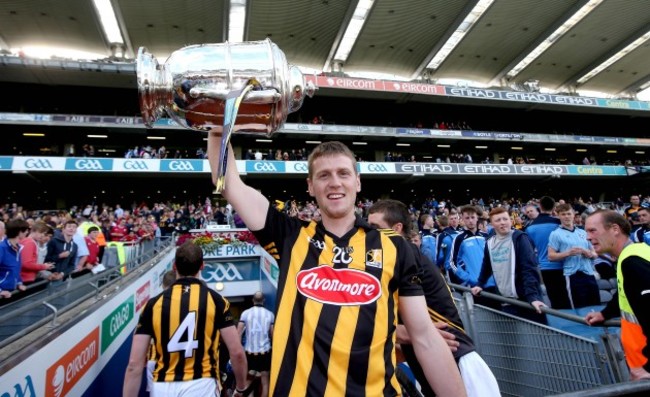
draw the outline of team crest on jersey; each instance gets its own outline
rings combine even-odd
[[[377,268],[381,269],[383,266],[383,254],[382,249],[372,249],[366,252],[366,266],[374,267]]]
[[[370,274],[354,269],[335,269],[327,265],[321,265],[321,266],[299,272],[296,277],[296,283],[298,291],[304,296],[319,302],[324,303],[343,306],[349,306],[369,304],[377,300],[382,295],[380,281]]]

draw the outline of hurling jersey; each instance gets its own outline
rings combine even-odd
[[[278,294],[273,340],[270,391],[271,396],[395,396],[401,393],[395,374],[396,363],[395,342],[399,297],[423,295],[418,267],[411,251],[402,237],[392,231],[375,230],[358,216],[352,229],[340,238],[326,231],[320,222],[305,222],[287,216],[269,207],[264,229],[254,232],[261,245],[276,259],[279,265]]]
[[[153,374],[153,382],[168,382],[185,381],[203,378],[215,378],[218,382],[219,342],[221,328],[235,325],[229,309],[229,302],[215,291],[211,289],[202,281],[195,278],[181,278],[160,294],[149,300],[139,318],[135,333],[152,336],[156,362]]]
[[[465,355],[476,350],[473,341],[464,329],[462,321],[450,290],[439,268],[413,244],[409,243],[415,254],[416,259],[420,265],[422,286],[424,291],[429,315],[433,322],[444,322],[448,326],[443,330],[454,334],[459,345],[456,351],[452,353],[457,363]],[[409,366],[420,385],[423,396],[436,396],[433,390],[429,385],[422,367],[418,361],[412,345],[402,344],[401,348]]]

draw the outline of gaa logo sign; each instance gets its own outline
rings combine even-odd
[[[124,162],[124,169],[127,170],[148,170],[147,162],[143,161],[138,161],[130,160]]]
[[[108,171],[112,170],[112,160],[88,159],[68,159],[66,161],[65,170],[84,171]]]
[[[369,173],[388,173],[389,171],[386,165],[382,163],[371,163],[367,164],[367,169]]]
[[[285,173],[285,163],[281,161],[246,161],[246,171],[253,173]]]
[[[26,169],[52,169],[53,167],[49,160],[45,159],[37,159],[31,158],[26,160],[25,159],[24,165]]]
[[[261,172],[277,172],[277,170],[273,164],[271,163],[256,162],[253,167],[256,171]]]
[[[182,161],[173,161],[169,163],[169,169],[173,171],[194,171],[194,168],[190,162]]]
[[[201,160],[161,160],[160,170],[164,172],[188,172],[203,171],[203,164]]]
[[[307,173],[308,171],[308,166],[307,162],[296,162],[294,163],[293,164],[293,170],[297,172],[303,173]]]

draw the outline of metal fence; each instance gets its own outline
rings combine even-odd
[[[40,282],[29,286],[25,296],[0,307],[0,351],[31,332],[42,327],[56,327],[58,317],[84,302],[100,300],[104,290],[115,286],[119,288],[120,279],[141,264],[151,261],[173,246],[174,238],[165,238],[146,245],[140,243],[117,245],[113,244],[106,247],[102,261],[107,270],[97,274],[86,274],[78,278],[70,277],[65,281],[47,282]]]
[[[620,369],[625,367],[623,354],[609,354],[620,350],[620,340],[616,334],[605,334],[598,340],[582,337],[551,327],[532,322],[497,310],[474,304],[472,295],[466,291],[457,302],[458,308],[468,333],[474,340],[477,350],[492,370],[499,384],[503,396],[520,396],[525,397],[546,396],[591,389],[628,380],[627,372]],[[575,321],[584,321],[580,318],[550,309],[546,309],[547,314],[557,315]],[[513,304],[512,300],[496,296],[497,299]],[[530,306],[523,303],[514,301],[524,306]]]

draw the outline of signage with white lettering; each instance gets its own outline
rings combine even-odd
[[[360,174],[395,174],[396,171],[395,167],[395,163],[371,162],[358,162]]]
[[[238,260],[226,262],[222,260],[216,261],[206,261],[204,267],[201,271],[201,278],[208,283],[217,282],[259,281],[260,277],[260,268],[259,259],[255,257],[255,260]]]
[[[567,166],[561,165],[519,165],[497,164],[459,164],[437,163],[395,163],[396,173],[415,174],[441,175],[448,174],[464,174],[487,175],[568,175]]]
[[[156,159],[147,159],[133,158],[131,159],[115,159],[113,165],[113,171],[124,172],[147,172],[158,171],[160,168],[160,160]]]

